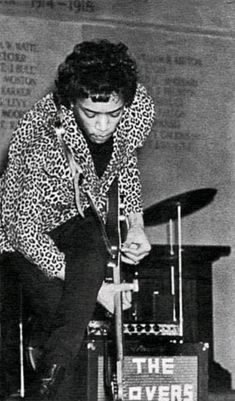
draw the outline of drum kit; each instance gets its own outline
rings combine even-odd
[[[172,319],[173,323],[168,325],[164,324],[158,324],[156,332],[157,335],[171,335],[182,338],[183,336],[183,290],[182,243],[182,218],[193,213],[206,206],[213,200],[217,192],[217,190],[213,188],[202,188],[196,190],[188,191],[159,202],[149,207],[144,210],[144,222],[146,227],[151,226],[156,226],[162,224],[167,224],[169,231],[169,258],[172,262],[170,268],[171,294],[173,302],[172,303]],[[174,283],[177,278],[178,283]]]
[[[163,224],[167,224],[169,228],[169,255],[172,259],[171,274],[171,290],[174,301],[173,304],[173,320],[170,326],[170,331],[168,331],[167,325],[156,324],[156,322],[152,322],[152,325],[148,323],[150,334],[161,336],[168,335],[183,339],[183,306],[182,283],[182,218],[199,210],[211,203],[216,195],[217,190],[213,188],[204,188],[186,192],[180,194],[161,201],[148,207],[144,211],[144,222],[146,227],[156,226]],[[33,335],[29,340],[27,351],[31,367],[34,371],[36,368],[37,341]],[[139,334],[138,329],[138,314],[136,314],[133,323],[128,322],[123,324],[123,334]],[[100,326],[98,322],[94,326],[94,321],[91,321],[89,333],[93,334],[99,332]],[[138,280],[138,270],[133,280]],[[109,325],[104,329],[107,332]],[[103,329],[105,324],[103,321]],[[174,270],[177,269],[177,274]],[[117,400],[122,399],[117,397]]]
[[[156,226],[163,224],[167,224],[168,240],[167,248],[169,253],[166,257],[169,261],[169,293],[163,302],[169,302],[169,306],[171,317],[169,320],[169,313],[167,322],[159,322],[157,314],[153,311],[159,308],[159,303],[164,298],[157,290],[152,287],[148,296],[148,308],[151,308],[150,302],[152,302],[152,309],[150,315],[143,320],[144,314],[141,303],[145,297],[146,291],[141,294],[141,287],[139,296],[134,295],[133,298],[138,300],[133,304],[133,314],[129,313],[129,321],[124,323],[124,334],[135,335],[145,334],[146,335],[167,336],[182,338],[184,334],[183,331],[183,294],[182,239],[182,218],[195,212],[212,202],[217,192],[215,188],[204,188],[190,191],[171,197],[152,205],[144,210],[144,222],[146,227]],[[140,272],[145,270],[145,260],[139,267]],[[134,274],[138,275],[138,271]]]

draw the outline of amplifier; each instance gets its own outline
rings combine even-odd
[[[112,367],[113,355],[113,343],[107,336],[99,335],[91,336],[84,341],[82,349],[79,356],[75,377],[75,383],[77,396],[76,401],[112,401],[111,392]]]
[[[208,376],[207,371],[208,361],[208,345],[203,343],[192,344],[186,343],[172,343],[170,342],[162,344],[154,343],[149,344],[147,340],[145,344],[138,341],[125,341],[124,364],[123,397],[123,401],[203,401],[207,400],[208,388]],[[109,384],[115,362],[113,358],[113,344],[104,339],[97,337],[86,341],[82,360],[80,357],[80,372],[78,372],[79,401],[111,401],[113,400],[108,383]],[[107,349],[111,350],[107,354]]]
[[[145,345],[136,343],[127,343],[125,359],[124,360],[124,395],[123,400],[128,401],[146,401],[150,400],[155,401],[203,401],[207,400],[208,386],[208,344],[199,343],[195,344],[179,343],[152,344],[149,347],[147,341]]]

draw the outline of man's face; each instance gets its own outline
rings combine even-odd
[[[74,106],[74,113],[85,132],[89,138],[93,143],[102,144],[106,142],[113,134],[122,116],[124,107],[124,102],[116,93],[112,94],[107,102],[95,102],[90,98],[81,99],[77,100]]]

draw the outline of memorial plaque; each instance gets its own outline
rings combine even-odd
[[[1,35],[0,46],[0,125],[1,129],[0,142],[0,167],[3,168],[6,154],[9,142],[12,132],[18,121],[24,114],[35,102],[52,88],[56,74],[57,67],[64,59],[67,53],[71,51],[74,45],[82,40],[81,33],[81,27],[76,24],[67,22],[58,24],[54,21],[47,21],[22,18],[18,18],[0,16],[0,31]]]
[[[176,31],[176,26],[181,26],[187,31],[193,31],[198,32],[198,28],[214,30],[220,29],[220,35],[226,35],[234,28],[235,22],[233,16],[235,12],[235,4],[234,0],[207,0],[207,2],[200,2],[181,0],[174,2],[169,0],[86,0],[0,0],[0,13],[4,13],[9,15],[38,17],[46,19],[73,20],[79,21],[90,20],[106,22],[112,21],[133,23],[137,23],[146,27],[146,24],[150,24],[162,26],[168,25],[169,29]]]
[[[83,29],[83,36],[88,39],[102,37],[126,43],[138,62],[141,81],[145,84],[155,103],[156,109],[156,118],[152,133],[140,155],[140,164],[144,187],[144,199],[146,207],[183,192],[206,187],[213,187],[219,191],[212,205],[184,219],[183,240],[188,243],[219,244],[229,243],[234,204],[228,205],[228,198],[234,199],[231,170],[234,153],[233,127],[231,116],[234,108],[235,70],[235,57],[233,39],[214,36],[198,35],[182,32],[171,32],[164,29],[126,27],[119,30],[117,26],[97,26],[87,24]],[[152,243],[165,243],[167,239],[165,227],[148,229]],[[229,197],[220,196],[224,190]]]

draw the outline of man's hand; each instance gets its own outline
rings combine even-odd
[[[54,277],[61,279],[59,280],[63,280],[64,282],[65,278],[65,268],[61,269],[60,271],[58,271],[56,276]]]
[[[122,292],[122,304],[123,310],[125,310],[131,307],[131,301],[132,297],[131,294],[131,290],[133,290],[133,284],[129,283],[114,284],[110,283],[106,283],[104,282],[101,287],[98,294],[97,301],[107,309],[110,313],[114,313],[115,303],[115,295],[120,292]]]
[[[148,255],[151,249],[151,245],[150,244],[147,236],[144,230],[144,228],[145,227],[136,225],[137,226],[130,227],[127,234],[126,240],[122,246],[121,250],[122,254],[121,260],[125,263],[137,265],[142,259]]]

